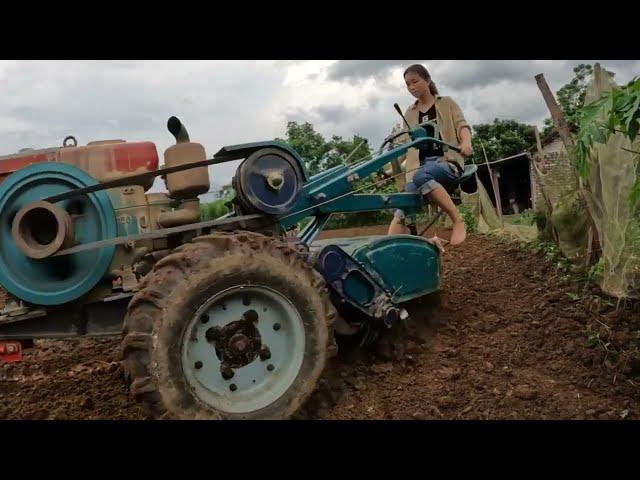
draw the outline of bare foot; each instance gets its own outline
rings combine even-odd
[[[396,219],[394,219],[391,223],[388,230],[388,235],[408,234],[409,233],[409,229],[402,223]]]
[[[453,223],[452,227],[452,231],[450,243],[452,245],[459,245],[465,240],[466,236],[466,229],[465,225],[463,221],[458,221]]]
[[[439,249],[441,253],[445,253],[444,245],[448,243],[450,243],[446,240],[435,236],[427,240],[428,242],[433,244],[434,245]]]

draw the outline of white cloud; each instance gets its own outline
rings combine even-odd
[[[0,61],[0,142],[3,154],[13,153],[24,147],[41,148],[60,145],[65,135],[74,134],[82,145],[96,139],[121,138],[131,141],[149,140],[156,143],[160,155],[174,140],[165,127],[170,115],[181,117],[193,140],[204,144],[208,155],[229,144],[272,139],[283,135],[287,120],[310,121],[324,136],[338,135],[349,137],[356,133],[367,137],[375,146],[399,119],[393,108],[396,101],[404,108],[413,100],[406,90],[402,77],[402,70],[413,61],[384,60],[374,61],[327,61]],[[548,112],[533,77],[543,72],[552,89],[556,90],[570,79],[574,65],[596,61],[446,61],[420,61],[428,67],[441,92],[457,100],[471,123],[491,122],[496,116],[540,125]],[[616,82],[623,83],[640,73],[640,61],[601,61],[603,66],[616,72]],[[229,181],[239,162],[211,167],[213,188],[218,188]]]

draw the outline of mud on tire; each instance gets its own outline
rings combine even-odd
[[[203,419],[287,419],[298,411],[314,390],[325,368],[327,360],[336,350],[332,327],[337,314],[329,299],[324,281],[320,275],[307,264],[292,246],[282,241],[251,232],[217,233],[195,239],[193,243],[183,245],[157,263],[152,271],[144,278],[140,290],[131,300],[125,320],[125,334],[121,349],[126,377],[135,398],[145,404],[154,418]],[[182,365],[182,345],[188,326],[201,306],[216,294],[238,285],[249,285],[270,289],[287,298],[302,320],[304,332],[304,348],[300,367],[291,384],[281,396],[269,404],[252,411],[233,412],[215,408],[199,399],[186,379]]]

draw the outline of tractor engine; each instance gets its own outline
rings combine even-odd
[[[79,147],[72,137],[67,137],[62,148],[35,150],[23,150],[18,154],[0,157],[0,287],[0,317],[11,308],[22,315],[27,307],[25,303],[37,306],[51,307],[75,301],[81,304],[103,301],[116,295],[137,290],[139,279],[150,270],[156,260],[182,241],[169,236],[139,241],[60,256],[55,256],[58,252],[75,245],[148,232],[197,222],[199,218],[199,195],[208,191],[210,186],[208,168],[204,167],[167,174],[164,179],[169,193],[149,193],[154,177],[150,175],[129,185],[102,190],[53,203],[39,200],[72,190],[143,173],[156,172],[159,161],[156,146],[150,142],[129,143],[121,140],[95,141]],[[167,125],[177,142],[164,152],[166,168],[205,160],[205,149],[201,144],[190,142],[187,131],[177,118],[172,117]]]

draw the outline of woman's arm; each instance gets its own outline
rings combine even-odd
[[[459,106],[455,101],[451,100],[451,107],[453,120],[456,130],[456,134],[458,139],[462,154],[466,156],[471,156],[473,152],[471,138],[471,128],[468,124]]]
[[[460,131],[458,135],[460,140],[460,144],[461,154],[466,156],[470,156],[473,154],[471,130],[469,126],[464,126]]]

